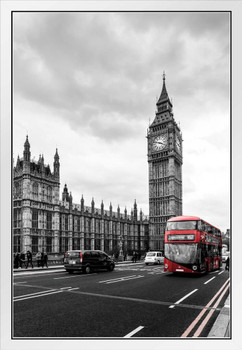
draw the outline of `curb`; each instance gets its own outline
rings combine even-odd
[[[230,295],[229,295],[226,300],[224,306],[220,312],[211,330],[208,335],[208,338],[231,338],[230,335]]]

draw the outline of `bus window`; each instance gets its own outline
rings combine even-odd
[[[170,244],[166,244],[165,247],[165,257],[170,260],[179,263],[195,263],[196,258],[197,254],[197,245],[196,243],[188,244],[176,244],[172,243]]]
[[[167,226],[166,229],[167,231],[176,230],[196,230],[197,228],[197,221],[194,221],[190,220],[188,221],[181,221],[167,222]]]
[[[203,231],[205,231],[205,223],[201,220],[199,221],[198,222],[198,230]]]

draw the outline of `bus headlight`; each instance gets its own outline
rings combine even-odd
[[[195,265],[193,265],[192,269],[195,270],[197,270],[197,266]]]
[[[163,266],[167,269],[168,268],[168,264],[166,264]]]

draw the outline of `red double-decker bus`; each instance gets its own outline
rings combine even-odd
[[[170,219],[167,222],[165,234],[164,249],[164,271],[172,272],[191,273],[196,273],[196,274],[209,272],[220,268],[222,264],[221,251],[222,253],[222,240],[221,231],[217,228],[198,217],[194,216],[178,216]]]

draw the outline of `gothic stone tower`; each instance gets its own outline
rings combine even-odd
[[[13,202],[14,221],[13,225],[14,241],[14,251],[23,251],[25,254],[27,250],[35,252],[44,250],[48,252],[50,251],[59,252],[59,198],[60,176],[60,167],[59,156],[57,150],[54,156],[53,169],[52,173],[49,166],[44,164],[44,157],[40,155],[38,162],[31,160],[30,144],[27,136],[24,144],[23,159],[17,158],[16,168],[14,167],[13,191],[14,195]]]
[[[182,215],[182,137],[180,129],[173,117],[172,104],[167,93],[165,81],[165,74],[163,74],[163,85],[161,94],[156,104],[157,108],[155,119],[149,127],[147,135],[148,145],[149,184],[149,249],[159,249],[163,250],[165,225],[168,219],[175,216]]]

